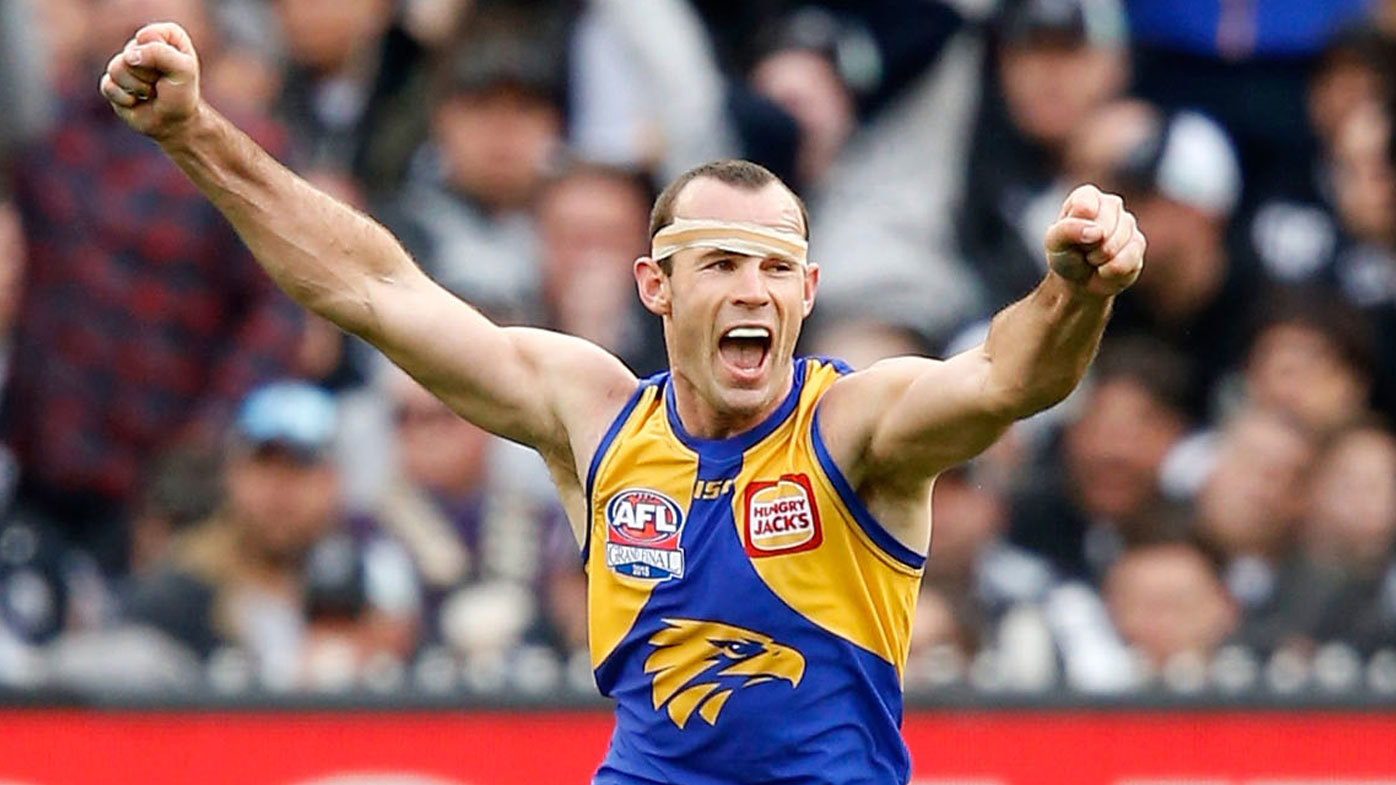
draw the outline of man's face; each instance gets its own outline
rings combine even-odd
[[[279,448],[264,448],[230,461],[226,478],[229,510],[234,520],[241,526],[248,545],[258,550],[263,558],[289,563],[297,561],[325,534],[334,527],[337,518],[338,476],[333,466],[325,460],[311,461],[302,460]]]
[[[705,248],[689,248],[672,255],[672,273],[641,287],[647,307],[664,317],[672,373],[692,387],[699,398],[718,413],[741,418],[760,415],[782,398],[791,383],[792,358],[802,322],[812,309],[818,277],[817,267],[770,257],[764,258]],[[738,188],[710,178],[699,178],[686,186],[674,204],[676,217],[754,223],[801,234],[805,229],[798,204],[788,190],[776,181],[756,190]]]
[[[393,412],[398,449],[403,470],[408,480],[429,490],[450,497],[463,496],[475,490],[483,477],[491,436],[484,430],[458,416],[442,402],[404,374],[393,379]]]
[[[494,209],[520,209],[528,204],[560,139],[561,118],[557,108],[545,98],[523,89],[503,85],[483,90],[461,92],[442,102],[436,109],[434,132],[442,153],[449,180],[454,187]]]
[[[1118,49],[1048,42],[1019,44],[1006,47],[1001,56],[1001,87],[1012,118],[1023,133],[1052,149],[1061,149],[1080,125],[1081,119],[1118,94],[1125,84],[1128,64],[1122,52]]]
[[[1156,501],[1159,471],[1166,455],[1186,429],[1183,417],[1154,396],[1140,383],[1121,377],[1104,381],[1094,388],[1085,414],[1066,433],[1067,462],[1082,505],[1091,516],[1108,518],[1122,525],[1140,516]]]

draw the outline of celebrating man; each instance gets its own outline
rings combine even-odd
[[[595,783],[907,782],[910,762],[900,735],[900,678],[930,527],[927,492],[937,473],[985,449],[1014,420],[1057,402],[1079,381],[1098,343],[1114,296],[1139,277],[1145,241],[1119,199],[1085,185],[1071,194],[1045,240],[1050,271],[1034,292],[996,316],[985,344],[946,361],[903,357],[854,374],[837,362],[793,357],[800,326],[813,307],[820,271],[807,257],[808,221],[799,199],[765,169],[739,160],[708,164],[682,175],[659,196],[651,218],[652,252],[633,264],[640,298],[663,321],[670,371],[642,382],[605,351],[580,339],[535,329],[498,327],[428,279],[383,228],[293,176],[199,98],[197,57],[186,33],[173,23],[146,26],[109,64],[100,89],[130,126],[152,137],[227,217],[275,281],[305,306],[373,343],[463,416],[542,453],[585,553],[589,581],[590,647],[598,686],[617,701],[617,728]]]

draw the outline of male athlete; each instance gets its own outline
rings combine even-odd
[[[1015,420],[1059,401],[1078,383],[1098,343],[1114,295],[1133,283],[1141,271],[1145,241],[1119,199],[1085,185],[1070,195],[1044,243],[1051,270],[1033,293],[996,316],[985,344],[948,360],[899,358],[853,374],[836,362],[793,356],[797,335],[814,302],[820,270],[807,259],[807,221],[800,201],[766,170],[740,161],[711,164],[680,177],[658,198],[652,218],[653,252],[633,264],[644,306],[662,317],[671,370],[643,382],[595,344],[545,330],[498,327],[428,279],[383,228],[292,175],[199,98],[197,54],[183,29],[168,23],[147,26],[109,63],[100,88],[126,123],[154,139],[227,217],[275,281],[305,306],[372,342],[462,416],[542,453],[583,548],[589,577],[590,645],[598,687],[617,701],[617,727],[595,783],[710,785],[744,783],[906,783],[911,766],[900,734],[902,673],[917,586],[929,541],[928,489],[937,473],[980,452]]]

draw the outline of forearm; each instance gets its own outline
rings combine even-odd
[[[318,190],[290,171],[205,103],[181,130],[160,140],[162,148],[229,221],[270,277],[295,300],[345,329],[362,335],[374,332],[373,287],[398,280],[416,271],[415,265],[391,235],[371,219]]]
[[[996,410],[1013,419],[1024,417],[1051,406],[1066,397],[1083,377],[1099,345],[1114,298],[1090,293],[1051,272],[1031,294],[1000,312],[993,320],[984,347],[988,361],[987,392]]]

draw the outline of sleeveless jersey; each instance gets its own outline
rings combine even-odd
[[[598,688],[616,701],[616,727],[595,785],[751,785],[758,784],[903,785],[909,778],[909,757],[899,731],[902,715],[901,676],[924,558],[897,541],[868,513],[828,454],[819,434],[817,408],[822,395],[847,367],[832,360],[797,358],[792,390],[776,411],[756,428],[728,439],[705,440],[687,434],[679,421],[668,373],[644,381],[603,438],[587,474],[589,524],[584,555],[588,575],[590,652]]]

